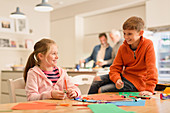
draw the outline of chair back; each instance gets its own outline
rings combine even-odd
[[[8,82],[7,80],[9,88],[9,92],[10,102],[12,103],[16,102],[16,97],[15,90],[18,89],[25,89],[25,82],[23,78],[18,78],[14,80],[12,79],[8,79]]]
[[[72,80],[74,84],[78,86],[82,94],[83,95],[87,95],[91,85],[95,76],[93,75],[78,75],[73,77],[72,76]]]

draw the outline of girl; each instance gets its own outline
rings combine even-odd
[[[37,100],[53,98],[56,99],[65,99],[66,97],[66,93],[68,98],[74,98],[80,95],[81,93],[79,89],[71,82],[66,72],[62,69],[58,67],[57,68],[58,50],[56,43],[52,40],[48,39],[42,39],[36,43],[34,47],[34,51],[32,53],[29,57],[25,68],[24,75],[24,79],[26,83],[26,87],[25,88],[26,90],[27,100],[31,101],[32,100]],[[64,90],[67,90],[66,92],[65,94]]]

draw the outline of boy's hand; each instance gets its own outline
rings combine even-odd
[[[61,99],[61,100],[66,98],[66,95],[63,91],[53,90],[51,93],[52,98],[57,99]]]
[[[152,96],[153,95],[152,92],[146,91],[141,91],[139,94],[139,95],[144,96]]]
[[[120,79],[118,79],[116,83],[116,88],[119,89],[123,88],[124,86],[124,84],[122,80]]]
[[[73,98],[77,97],[77,94],[75,90],[71,88],[70,87],[67,91],[67,97],[69,98]]]

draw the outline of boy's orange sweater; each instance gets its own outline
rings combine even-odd
[[[158,81],[158,73],[156,67],[156,60],[155,56],[154,47],[152,41],[143,37],[141,37],[140,42],[135,52],[136,56],[136,59],[135,59],[133,50],[130,47],[125,40],[119,49],[115,59],[112,65],[111,64],[109,75],[111,80],[112,80],[115,84],[118,79],[121,79],[120,74],[121,72],[123,76],[124,77],[132,83],[138,90],[139,91],[147,91],[154,92],[154,90]]]

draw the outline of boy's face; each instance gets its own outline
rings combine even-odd
[[[136,45],[136,42],[137,44],[140,38],[143,34],[143,30],[142,30],[138,32],[135,30],[123,30],[124,36],[124,38],[129,45]]]

